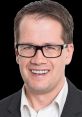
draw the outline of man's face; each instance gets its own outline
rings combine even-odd
[[[16,57],[17,62],[19,65],[20,71],[25,84],[26,84],[27,89],[33,92],[38,93],[47,93],[51,91],[54,91],[63,86],[64,83],[65,65],[70,63],[72,57],[73,49],[73,44],[69,44],[67,48],[63,49],[62,52],[61,56],[57,58],[48,58],[44,57],[41,51],[39,49],[37,52],[35,56],[31,58],[25,58],[18,55]],[[63,32],[62,26],[58,21],[48,18],[37,19],[37,17],[35,20],[34,16],[25,16],[22,20],[20,24],[20,34],[19,43],[26,43],[41,46],[46,44],[46,43],[54,45],[59,45],[64,44],[63,40],[62,39],[62,30]]]

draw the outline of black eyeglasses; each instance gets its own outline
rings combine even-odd
[[[35,56],[38,50],[40,50],[42,53],[44,57],[49,58],[56,58],[60,56],[61,56],[62,52],[62,49],[67,48],[68,45],[67,44],[57,45],[48,45],[38,46],[30,44],[16,44],[16,48],[18,53],[21,57],[30,58]]]

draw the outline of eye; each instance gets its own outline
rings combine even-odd
[[[33,47],[29,46],[25,46],[25,47],[22,48],[24,49],[31,49]]]
[[[49,46],[45,46],[45,50],[50,51],[60,51],[61,47],[58,45],[47,45]]]
[[[34,46],[30,45],[25,45],[27,46],[24,46],[21,48],[25,50],[34,49]]]
[[[50,49],[48,50],[52,49],[56,49],[56,47],[54,46],[46,46],[45,49],[47,50]]]

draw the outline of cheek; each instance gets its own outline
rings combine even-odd
[[[64,76],[65,66],[64,62],[61,62],[61,59],[60,61],[58,57],[57,59],[54,59],[54,62],[51,62],[52,68],[50,76],[51,78],[53,80],[48,81],[53,85],[56,86],[58,84],[63,80]],[[51,77],[51,76],[52,76],[53,77]]]
[[[24,76],[24,73],[26,76],[28,69],[29,63],[28,59],[21,58],[20,60],[19,58],[19,62],[18,62],[21,75]]]
[[[25,60],[20,60],[19,63],[19,67],[20,73],[24,82],[27,82],[27,79],[29,79],[29,69],[28,71],[29,62]]]
[[[64,66],[65,66],[66,61],[66,57],[65,56],[61,57],[63,56],[56,58],[54,58],[51,62],[51,63],[53,67],[53,68],[57,69],[55,68],[60,68]]]
[[[19,57],[18,60],[17,64],[18,63],[20,67],[24,67],[28,65],[29,63],[29,59],[21,57]]]
[[[53,73],[55,76],[60,74],[64,73],[65,67],[65,59],[61,57],[57,58],[56,58],[51,62]]]

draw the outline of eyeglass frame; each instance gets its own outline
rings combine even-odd
[[[49,58],[56,58],[61,56],[62,52],[63,49],[68,47],[68,44],[65,43],[60,45],[53,45],[49,44],[41,46],[31,44],[25,43],[17,43],[15,47],[16,47],[17,52],[19,56],[26,58],[31,58],[35,56],[38,50],[42,50],[41,51],[44,57]],[[49,57],[45,56],[43,49],[44,47],[48,47],[46,46],[60,46],[61,47],[61,51],[59,55],[55,57]],[[19,55],[18,47],[22,45],[26,45],[33,46],[35,49],[34,55],[29,57],[21,55],[20,53]]]

